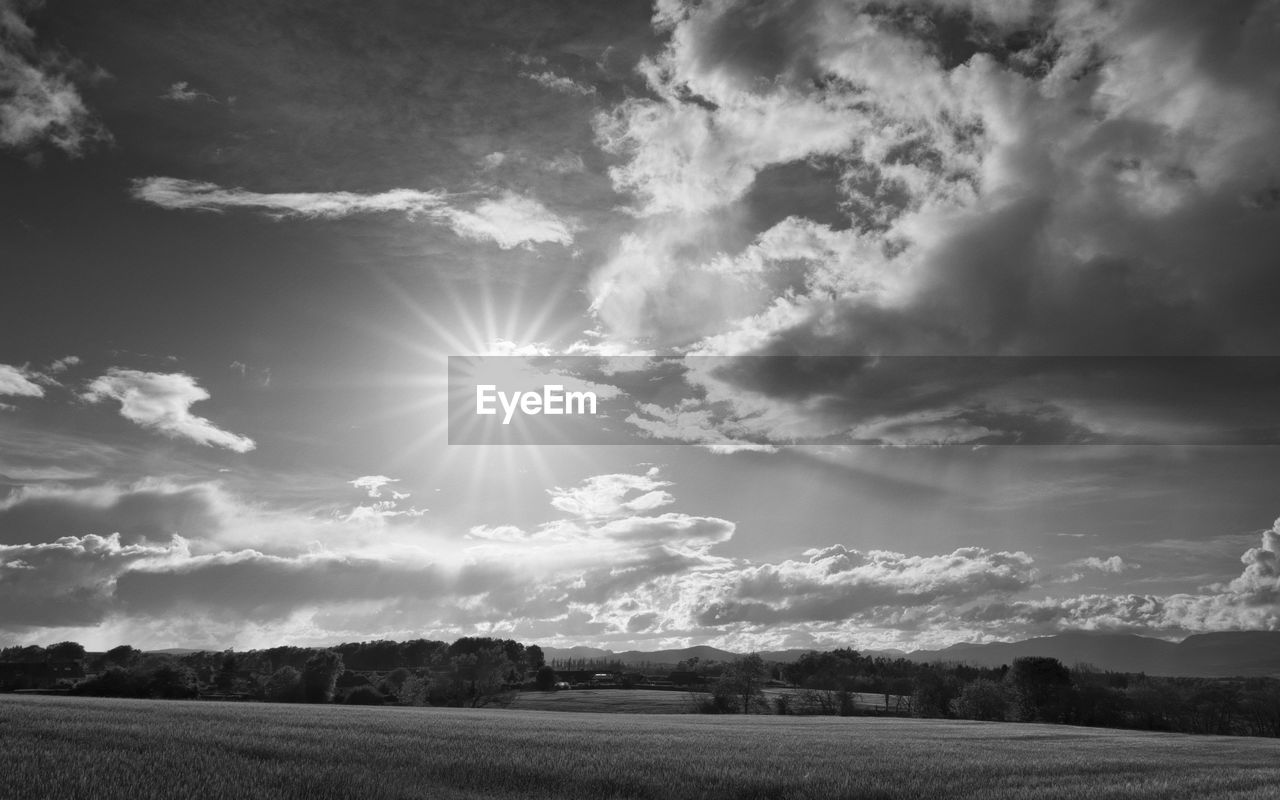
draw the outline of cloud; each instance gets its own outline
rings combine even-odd
[[[878,609],[927,606],[943,602],[956,605],[987,595],[1021,591],[1031,587],[1035,577],[1032,558],[1023,552],[991,552],[981,548],[961,548],[948,555],[912,556],[884,551],[861,552],[838,545],[805,553],[810,559],[745,567],[726,575],[717,599],[700,612],[698,621],[709,626],[745,622],[759,625],[801,621],[843,620]]]
[[[131,567],[152,561],[180,557],[185,549],[180,539],[161,545],[122,545],[119,534],[92,535],[66,536],[51,542],[16,545],[0,545],[0,626],[9,630],[28,628],[94,624],[106,618],[112,611],[117,578]]]
[[[179,81],[172,84],[161,97],[162,99],[175,102],[190,103],[199,100],[215,103],[220,102],[209,93],[191,88],[187,81]]]
[[[209,485],[177,486],[155,481],[145,481],[127,488],[108,485],[70,489],[62,484],[23,486],[0,501],[0,544],[13,545],[49,542],[65,536],[116,536],[125,546],[146,542],[166,542],[177,534],[189,540],[200,540],[214,535],[223,524],[227,501],[218,488]],[[64,477],[51,472],[50,478]]]
[[[85,148],[95,143],[110,141],[110,136],[87,108],[76,85],[76,80],[85,78],[88,72],[82,64],[59,50],[38,45],[35,32],[24,19],[24,13],[32,4],[6,0],[0,0],[0,99],[0,146],[21,151],[33,151],[45,143],[72,156],[79,156]]]
[[[47,371],[51,374],[60,374],[72,367],[80,364],[81,360],[78,356],[72,355],[67,356],[56,360],[49,366]]]
[[[275,218],[335,219],[358,214],[400,212],[412,219],[422,217],[450,228],[457,235],[474,240],[494,242],[504,249],[550,242],[565,245],[572,244],[575,224],[558,216],[533,199],[506,192],[497,197],[483,200],[469,211],[451,205],[457,198],[444,192],[397,189],[374,194],[339,192],[260,193],[239,188],[227,189],[212,183],[164,177],[134,179],[131,186],[132,197],[169,209],[220,212],[230,209],[254,210]]]
[[[736,531],[731,520],[669,511],[671,483],[653,470],[600,475],[549,491],[549,500],[564,516],[532,528],[498,524],[474,527],[464,539],[407,514],[360,513],[319,499],[310,506],[271,507],[247,500],[221,484],[159,481],[74,487],[50,483],[24,487],[0,503],[0,631],[44,631],[51,641],[72,628],[90,638],[128,630],[136,643],[165,646],[196,641],[224,647],[266,642],[423,635],[445,637],[494,633],[559,642],[654,642],[676,638],[749,647],[804,640],[804,646],[943,645],[966,640],[1012,638],[1072,629],[1121,630],[1162,635],[1232,629],[1280,629],[1280,521],[1243,554],[1240,575],[1192,593],[1050,595],[1041,576],[1057,570],[1023,552],[963,546],[942,554],[861,550],[843,542],[774,560],[721,555]],[[1076,562],[1110,577],[1131,564],[1111,556]],[[364,476],[357,488],[387,492],[386,476]]]
[[[386,486],[392,483],[397,483],[401,479],[391,478],[380,475],[372,475],[368,476],[363,476],[347,482],[357,488],[367,490],[368,497],[377,498],[381,497],[381,489]],[[409,495],[402,495],[392,492],[398,496],[406,497]]]
[[[155,430],[172,438],[184,438],[206,446],[222,447],[242,454],[256,447],[254,440],[221,429],[207,419],[191,414],[190,405],[210,398],[209,393],[198,385],[194,378],[182,373],[153,373],[112,367],[108,372],[92,381],[82,396],[88,402],[95,403],[110,399],[119,401],[121,415],[143,427]]]
[[[596,87],[578,82],[570,78],[558,75],[553,72],[547,70],[538,73],[526,72],[520,72],[521,77],[530,79],[551,90],[566,94],[585,96],[591,96],[596,94]]]
[[[1066,566],[1092,570],[1105,573],[1119,574],[1127,570],[1138,568],[1134,564],[1125,562],[1120,556],[1114,555],[1105,559],[1093,556],[1069,562]]]
[[[497,199],[484,200],[471,211],[449,210],[448,223],[454,232],[463,237],[481,241],[493,241],[504,249],[535,243],[556,243],[567,246],[572,243],[576,225],[554,214],[535,200],[517,195],[507,191]]]
[[[37,376],[22,367],[0,364],[0,396],[43,397],[44,391],[32,378]]]
[[[573,516],[591,519],[612,518],[647,512],[671,503],[675,499],[663,488],[670,486],[669,482],[657,479],[658,470],[655,466],[643,475],[621,474],[602,475],[589,478],[577,487],[567,489],[558,487],[549,491],[552,506]]]
[[[1191,2],[995,6],[976,2],[849,3],[815,0],[770,6],[725,0],[705,3],[664,2],[654,18],[667,47],[640,65],[652,95],[630,98],[596,117],[600,145],[623,160],[610,172],[615,188],[631,197],[637,222],[592,277],[593,309],[610,337],[682,353],[823,355],[1211,355],[1273,352],[1280,322],[1260,298],[1276,293],[1273,189],[1280,185],[1280,164],[1268,143],[1280,136],[1280,110],[1275,104],[1280,8],[1259,3],[1230,16]],[[886,416],[865,433],[892,441],[979,441],[1002,432],[1000,415],[1025,425],[1027,408],[991,408],[969,415],[967,400]],[[1059,374],[1051,426],[1115,435],[1132,428],[1142,436],[1200,433],[1180,414],[1149,420],[1124,389],[1097,406],[1076,404],[1081,384]],[[755,400],[796,424],[826,424],[840,400],[830,374],[813,374],[820,382],[770,386]],[[747,362],[722,399],[732,403],[760,388]],[[731,420],[748,419],[761,408],[746,403]]]

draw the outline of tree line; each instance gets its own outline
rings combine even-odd
[[[1085,665],[1066,666],[1052,657],[1024,657],[997,668],[871,657],[850,649],[806,653],[791,663],[766,662],[756,653],[729,661],[683,661],[671,674],[697,675],[690,693],[696,710],[708,713],[759,713],[841,715],[878,714],[992,721],[1053,723],[1191,733],[1280,737],[1280,680],[1273,678],[1177,678],[1102,671]],[[481,706],[508,703],[519,690],[552,691],[559,682],[557,668],[588,666],[604,672],[623,673],[627,665],[604,660],[548,664],[540,646],[487,637],[463,637],[451,643],[427,639],[346,643],[327,648],[283,647],[244,651],[147,654],[125,644],[93,655],[77,642],[3,648],[0,657],[0,689],[48,688],[21,682],[34,673],[20,667],[72,663],[83,666],[80,679],[59,681],[70,692],[92,695],[181,699],[199,697],[284,702]]]
[[[700,705],[700,711],[796,714],[856,715],[869,713],[987,721],[1034,722],[1205,734],[1280,737],[1280,680],[1273,678],[1181,678],[1101,671],[1083,663],[1069,668],[1055,658],[1030,656],[1014,659],[1011,665],[987,668],[950,663],[919,663],[903,659],[863,656],[852,649],[807,653],[791,664],[774,665],[772,675],[781,677],[792,689],[765,694],[764,687],[770,668],[757,656],[747,656],[726,664],[702,665],[709,675],[719,673],[708,685],[709,698]],[[873,704],[858,701],[869,697],[884,700]]]

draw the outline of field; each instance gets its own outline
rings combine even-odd
[[[706,695],[693,695],[684,691],[632,689],[578,689],[555,692],[522,692],[509,708],[524,710],[598,712],[652,714],[688,714],[695,708],[696,699]],[[853,694],[854,703],[861,710],[884,710],[884,696],[876,694]],[[771,690],[764,691],[765,699],[771,703],[774,697],[781,694],[794,695],[794,690]]]
[[[535,711],[562,711],[655,714],[689,714],[696,704],[689,692],[664,690],[577,689],[554,692],[522,692],[508,708]]]
[[[1272,798],[1280,781],[1280,746],[1273,740],[1154,734],[1048,726],[868,718],[724,717],[489,710],[342,707],[99,699],[8,695],[0,699],[0,798],[316,798],[911,798],[988,798],[995,800],[1065,798]]]

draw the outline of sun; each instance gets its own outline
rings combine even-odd
[[[370,421],[389,423],[404,431],[403,437],[387,455],[387,471],[433,463],[432,482],[464,470],[470,479],[465,482],[467,492],[481,493],[494,475],[527,476],[553,484],[552,460],[561,461],[582,449],[567,442],[557,443],[554,429],[541,430],[535,445],[488,439],[479,444],[450,444],[450,425],[465,424],[466,420],[449,420],[449,358],[478,360],[500,356],[564,354],[593,322],[585,312],[581,315],[565,314],[563,298],[574,291],[572,271],[565,270],[553,285],[538,288],[538,298],[532,296],[529,281],[510,285],[513,290],[499,299],[491,282],[467,282],[465,295],[456,282],[442,279],[433,286],[439,292],[425,301],[387,275],[375,276],[390,300],[407,312],[412,324],[396,327],[379,320],[369,320],[362,327],[405,358],[405,369],[380,376],[386,388],[403,398],[373,417]]]

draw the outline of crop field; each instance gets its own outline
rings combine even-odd
[[[697,698],[706,696],[692,694],[686,691],[631,689],[576,689],[553,692],[521,692],[509,708],[524,710],[656,714],[688,714],[695,709]],[[877,694],[854,694],[853,699],[857,708],[869,711],[879,711],[885,708],[884,696]],[[764,693],[765,698],[770,704],[777,695],[796,696],[795,690],[768,689]]]
[[[692,712],[695,706],[695,699],[689,692],[668,690],[622,689],[578,689],[553,692],[522,692],[508,708],[513,709],[539,711],[562,711],[655,714],[687,714]]]
[[[1273,740],[1156,734],[1051,726],[865,718],[603,714],[484,709],[382,708],[99,699],[0,695],[0,798],[316,798],[980,798],[996,800],[1066,798],[1273,798],[1280,781],[1280,746]]]

